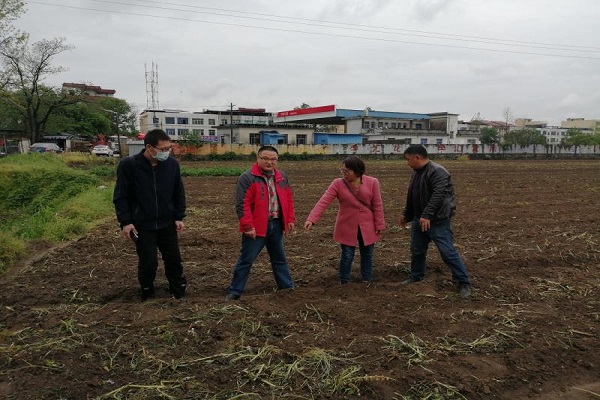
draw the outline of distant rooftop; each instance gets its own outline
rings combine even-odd
[[[111,96],[115,94],[117,90],[111,89],[103,89],[99,86],[93,85],[89,85],[81,83],[63,83],[62,87],[65,88],[77,89],[88,94],[88,95]]]

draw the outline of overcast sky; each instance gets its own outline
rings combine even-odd
[[[142,1],[40,0],[27,2],[27,12],[16,24],[34,40],[63,36],[74,49],[58,56],[54,64],[68,67],[67,71],[48,79],[46,83],[56,85],[66,82],[85,82],[116,90],[116,96],[125,99],[142,111],[147,105],[145,69],[151,70],[153,61],[158,67],[158,96],[160,108],[176,108],[192,111],[233,107],[262,107],[272,112],[291,109],[304,103],[314,106],[334,104],[342,108],[424,113],[445,111],[460,114],[459,119],[470,120],[478,113],[482,119],[504,120],[505,109],[509,108],[512,116],[544,120],[556,125],[568,117],[600,118],[600,0],[317,0],[200,0]]]

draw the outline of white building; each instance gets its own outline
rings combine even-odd
[[[265,126],[269,125],[272,119],[271,114],[262,109],[239,108],[235,110],[205,110],[201,112],[190,112],[182,110],[165,109],[157,110],[145,110],[141,113],[139,118],[141,131],[145,133],[153,129],[163,129],[173,140],[177,140],[188,134],[193,134],[198,135],[205,141],[211,142],[230,143],[230,138],[226,140],[218,135],[218,128],[225,126],[237,126],[254,125]],[[221,135],[228,135],[227,130],[223,130]]]
[[[544,135],[547,139],[547,144],[558,144],[562,143],[567,136],[569,129],[565,128],[558,127],[552,126],[547,126],[542,128],[537,128],[538,131]]]

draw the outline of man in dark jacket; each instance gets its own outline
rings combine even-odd
[[[231,300],[238,300],[245,288],[253,262],[262,250],[266,246],[270,258],[272,269],[278,289],[290,289],[294,287],[284,249],[283,235],[294,230],[295,217],[292,193],[287,177],[284,173],[276,168],[278,159],[277,149],[271,146],[262,146],[258,151],[256,163],[239,177],[237,184],[236,197],[236,210],[239,221],[239,229],[242,236],[241,252],[234,269],[232,280],[226,299]]]
[[[451,224],[451,219],[455,211],[455,196],[450,174],[444,167],[428,159],[428,153],[424,146],[418,145],[411,145],[404,151],[404,157],[408,165],[413,169],[407,194],[406,205],[399,222],[402,226],[411,221],[411,277],[403,283],[412,283],[420,281],[424,278],[426,270],[426,259],[429,242],[433,241],[437,247],[444,262],[451,270],[453,281],[458,284],[460,295],[465,298],[471,295],[471,286],[468,274],[464,263],[454,246]]]
[[[120,160],[117,171],[117,179],[113,199],[117,217],[124,237],[135,242],[138,259],[138,280],[141,287],[141,299],[144,301],[155,296],[154,282],[158,266],[157,247],[160,252],[165,266],[165,274],[168,280],[171,294],[177,299],[184,297],[187,283],[183,271],[182,261],[178,241],[178,232],[182,232],[185,227],[183,220],[185,216],[185,194],[179,164],[170,154],[171,148],[170,138],[163,130],[155,129],[146,134],[144,140],[145,147],[140,153]]]

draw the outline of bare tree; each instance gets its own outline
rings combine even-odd
[[[6,85],[0,95],[20,113],[24,120],[32,142],[39,141],[49,116],[59,108],[80,101],[81,97],[77,94],[48,86],[43,84],[44,78],[62,72],[65,68],[52,65],[52,61],[55,56],[65,51],[71,50],[72,46],[65,44],[66,38],[54,38],[52,39],[44,39],[31,45],[26,41],[12,43],[0,49],[0,59],[4,67],[4,75]]]
[[[510,108],[511,107],[505,107],[503,111],[503,113],[505,125],[502,132],[500,136],[503,137],[510,131],[510,126],[513,125],[514,121],[514,117]]]

